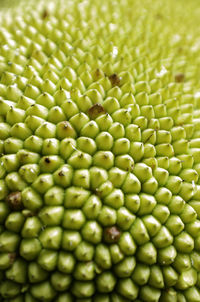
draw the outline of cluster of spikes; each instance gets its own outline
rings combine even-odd
[[[200,46],[196,29],[199,13],[195,0],[188,2],[175,1],[139,1],[127,0],[99,1],[85,0],[22,2],[18,7],[11,0],[0,12],[0,262],[0,302],[34,302],[38,301],[73,302],[129,302],[200,302],[200,109],[199,60],[197,56]]]

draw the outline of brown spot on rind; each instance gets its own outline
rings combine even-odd
[[[184,49],[183,47],[178,47],[177,51],[178,53],[182,53]]]
[[[47,9],[44,9],[44,10],[42,14],[42,19],[46,19],[49,15],[49,13]]]
[[[179,73],[175,75],[175,82],[179,83],[184,82],[185,78],[185,75],[183,73]]]
[[[38,212],[39,211],[36,211],[34,212],[27,209],[26,209],[22,211],[23,216],[26,217],[30,217],[37,216]]]
[[[62,124],[63,129],[67,129],[69,126],[68,122],[67,121],[63,121]]]
[[[115,86],[119,86],[121,81],[121,77],[120,77],[115,73],[111,75],[110,74],[109,79],[113,87]]]
[[[61,171],[57,174],[62,177],[63,175],[64,177],[64,175],[63,171]]]
[[[113,227],[108,227],[104,229],[104,241],[107,243],[117,243],[121,235],[121,231],[115,226],[111,226]]]
[[[163,17],[164,16],[160,13],[158,13],[155,15],[156,19],[162,19]]]
[[[103,193],[97,188],[93,190],[92,189],[93,194],[97,195],[97,196],[101,197],[101,193]]]
[[[7,196],[6,201],[11,209],[15,211],[21,210],[23,207],[22,199],[21,196],[21,192],[13,192],[11,193]]]
[[[47,157],[46,156],[45,161],[46,163],[50,163],[51,162],[49,158]]]
[[[97,104],[95,104],[88,110],[88,114],[91,119],[95,119],[102,114],[105,114],[106,112],[104,108],[101,104],[95,103]]]
[[[15,260],[17,255],[15,254],[17,253],[9,253],[10,263],[11,264],[13,264]]]
[[[101,78],[102,74],[99,68],[97,68],[94,73],[95,80],[96,79],[97,79]]]
[[[149,135],[149,138],[148,136],[144,142],[145,143],[147,143],[150,138],[154,135],[154,131],[153,133]],[[155,130],[155,129],[154,128],[154,130]]]

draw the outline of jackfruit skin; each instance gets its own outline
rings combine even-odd
[[[103,1],[43,1],[3,1],[0,13],[0,232],[0,301],[25,302],[45,301],[68,302],[74,301],[117,302],[127,301],[146,302],[200,302],[200,143],[200,105],[199,30],[198,26],[200,6],[197,1],[135,1],[129,0]]]

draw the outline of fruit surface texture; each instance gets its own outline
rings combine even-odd
[[[199,1],[170,0],[166,1],[134,0],[62,0],[16,1],[0,1],[0,301],[5,302],[130,302],[200,302],[200,55],[199,23],[200,7]]]

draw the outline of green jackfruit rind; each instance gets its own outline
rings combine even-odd
[[[198,26],[200,8],[197,0],[187,1],[133,1],[129,0],[109,1],[50,0],[28,1],[0,0],[0,259],[0,301],[27,301],[102,301],[196,301],[200,300],[199,264],[200,254],[200,182],[199,178],[200,152],[200,82]]]

